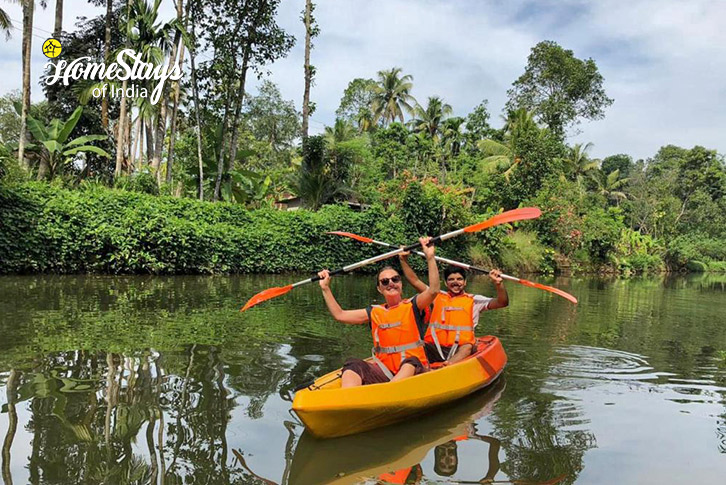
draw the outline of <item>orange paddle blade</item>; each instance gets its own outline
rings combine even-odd
[[[373,239],[347,232],[339,231],[330,231],[325,234],[337,235],[340,236],[347,237],[363,242],[368,243],[372,243]]]
[[[526,286],[543,290],[559,295],[571,302],[577,304],[578,302],[576,298],[572,295],[564,291],[557,288],[545,285],[522,279],[519,279],[519,283]]]
[[[535,207],[529,207],[527,208],[520,208],[504,212],[484,221],[480,223],[469,226],[464,229],[465,232],[476,232],[487,228],[506,223],[537,218],[541,215],[540,209]]]
[[[252,307],[258,304],[268,300],[285,294],[293,288],[293,284],[282,287],[275,287],[264,290],[253,296],[244,306],[240,311],[243,312]]]

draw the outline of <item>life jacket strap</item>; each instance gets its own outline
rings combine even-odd
[[[383,353],[387,354],[398,353],[403,353],[408,350],[414,349],[423,346],[424,344],[423,340],[419,340],[409,344],[400,345],[396,346],[390,346],[384,347],[378,346],[374,347],[374,353]]]
[[[374,347],[372,350],[372,358],[373,360],[378,366],[384,374],[391,381],[394,376],[394,375],[386,366],[376,355],[376,351],[375,353],[376,348]]]
[[[441,324],[434,322],[429,324],[430,327],[442,330],[446,330],[457,331],[461,330],[468,331],[473,331],[473,326],[469,325],[461,325],[463,326],[451,325]]]

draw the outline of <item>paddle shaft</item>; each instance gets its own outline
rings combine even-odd
[[[329,275],[332,276],[349,272],[366,265],[375,263],[392,257],[405,252],[411,251],[420,245],[420,243],[415,243],[404,247],[396,249],[392,251],[355,263],[346,266],[329,272]],[[461,229],[432,238],[428,244],[430,246],[464,233],[465,229]],[[320,276],[316,275],[308,279],[302,280],[291,285],[292,288],[321,280]],[[425,256],[423,252],[418,253]],[[394,248],[395,246],[388,245]]]
[[[440,262],[459,267],[469,270],[471,270],[483,273],[489,273],[490,270],[485,269],[464,263],[452,260],[439,256],[435,256],[435,259]],[[503,274],[498,275],[503,279],[515,282],[520,282],[519,278]],[[379,245],[387,247],[396,247],[395,245],[388,243],[371,239],[372,242]],[[418,255],[425,257],[425,253],[418,251],[411,251]]]

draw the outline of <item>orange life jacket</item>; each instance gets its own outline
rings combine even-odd
[[[447,292],[442,291],[435,297],[429,324],[424,338],[425,342],[434,343],[443,359],[447,359],[455,354],[459,345],[475,344],[475,339],[473,323],[473,315],[474,297],[470,294],[452,296]],[[448,356],[443,356],[442,346],[451,347]]]
[[[371,312],[371,327],[374,347],[372,351],[374,360],[389,378],[396,374],[405,358],[417,356],[423,365],[428,364],[414,314],[415,309],[411,300],[405,300],[389,309],[382,305],[373,305]]]

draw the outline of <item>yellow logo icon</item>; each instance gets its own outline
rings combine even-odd
[[[43,52],[46,57],[51,58],[55,58],[59,56],[62,51],[62,47],[59,41],[53,38],[48,38],[43,44]]]

